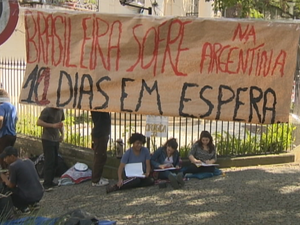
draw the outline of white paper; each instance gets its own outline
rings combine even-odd
[[[173,170],[177,169],[174,167],[166,167],[168,168],[160,169],[154,169],[154,171],[162,171]]]
[[[125,173],[127,177],[145,177],[142,166],[142,163],[130,163],[125,165]]]
[[[219,166],[219,164],[207,164],[203,162],[202,163],[198,163],[194,164],[198,167],[203,166],[207,167],[210,166]]]

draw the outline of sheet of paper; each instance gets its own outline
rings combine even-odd
[[[154,169],[154,171],[162,171],[173,170],[177,169],[174,167],[166,167],[168,168],[160,169]]]
[[[198,163],[194,164],[198,167],[203,166],[209,167],[207,166],[219,166],[219,164],[207,164],[203,162],[200,164],[201,163],[197,164]]]
[[[142,166],[142,163],[130,163],[125,165],[125,173],[127,177],[145,177]]]

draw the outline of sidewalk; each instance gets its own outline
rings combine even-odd
[[[251,224],[264,225],[289,225],[300,224],[300,167],[299,163],[237,168],[223,169],[226,175],[202,180],[193,179],[186,182],[184,189],[174,190],[169,186],[164,189],[159,189],[157,185],[150,187],[106,194],[105,187],[92,187],[90,181],[78,185],[57,187],[54,191],[46,193],[41,202],[41,209],[38,216],[57,217],[71,210],[79,208],[94,215],[101,220],[107,219],[117,221],[117,225],[126,224],[164,224],[171,225],[176,224],[180,225],[184,224],[228,225]],[[110,180],[112,185],[116,180]]]

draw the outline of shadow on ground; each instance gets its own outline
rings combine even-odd
[[[52,192],[46,193],[41,203],[42,207],[38,215],[50,217],[57,217],[71,210],[79,208],[94,215],[100,219],[107,219],[114,220],[121,224],[207,224],[211,225],[226,224],[298,224],[300,220],[300,185],[300,168],[298,164],[281,165],[246,168],[233,168],[225,170],[226,175],[202,180],[190,179],[182,190],[173,190],[170,186],[164,189],[160,189],[156,186],[106,194],[104,187],[91,187],[90,181],[77,185],[59,187]]]

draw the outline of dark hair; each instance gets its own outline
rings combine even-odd
[[[178,147],[178,144],[176,139],[174,138],[172,138],[166,141],[166,143],[162,146],[165,148],[169,146],[170,147],[174,149],[175,151]]]
[[[214,149],[216,147],[214,147],[212,135],[207,131],[202,131],[200,135],[199,141],[198,139],[196,142],[197,144],[198,142],[199,147],[203,147],[203,145],[201,141],[202,138],[209,138],[210,141],[209,141],[208,145],[209,149],[209,153],[211,153]]]
[[[1,88],[0,89],[0,97],[4,97],[9,98],[9,94],[8,93],[5,89]]]
[[[14,156],[18,157],[18,150],[12,146],[9,146],[5,147],[3,151],[0,155],[0,158],[3,159],[8,156],[14,155]]]
[[[130,144],[132,144],[136,141],[140,141],[144,144],[146,143],[146,139],[145,136],[139,133],[133,133],[129,139],[128,142]]]

